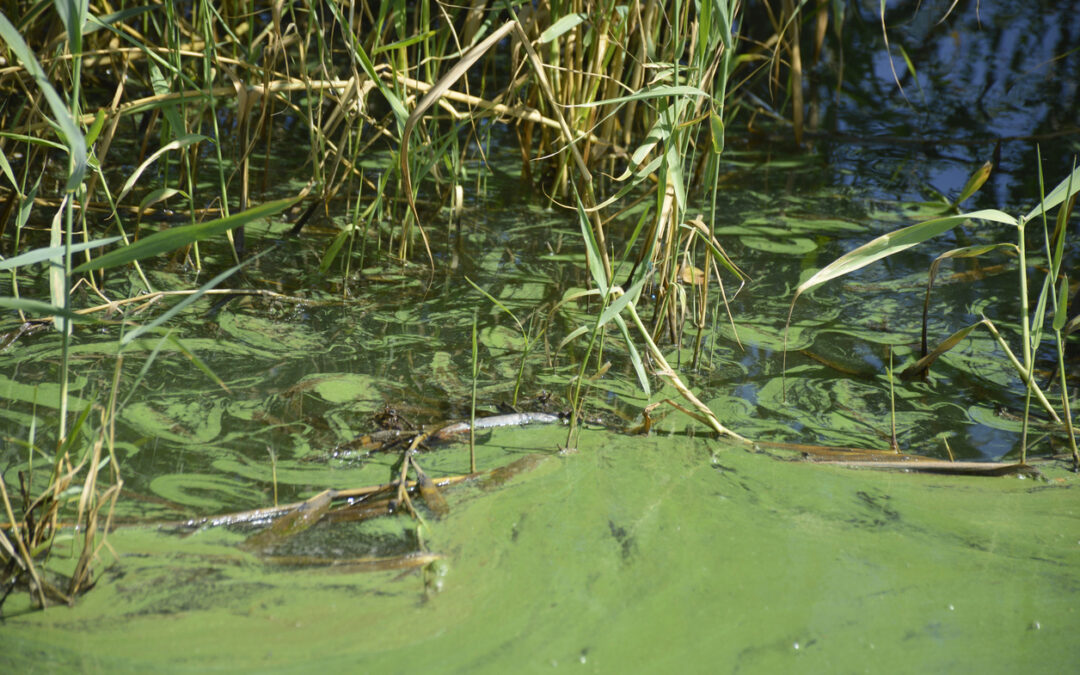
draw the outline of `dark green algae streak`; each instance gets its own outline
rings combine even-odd
[[[707,440],[678,436],[639,438],[586,430],[577,454],[541,456],[532,468],[501,484],[460,486],[446,491],[452,513],[427,527],[427,548],[446,557],[434,570],[356,574],[322,568],[282,569],[237,548],[243,534],[208,528],[184,539],[145,528],[116,531],[109,539],[121,559],[75,607],[18,614],[24,593],[9,598],[0,635],[0,669],[5,672],[86,671],[244,671],[305,672],[338,668],[371,672],[525,672],[567,669],[608,672],[1072,672],[1080,663],[1077,599],[1080,588],[1080,506],[1076,476],[1050,468],[1046,480],[910,475],[801,464]],[[557,445],[564,429],[498,429],[488,443],[510,456]]]

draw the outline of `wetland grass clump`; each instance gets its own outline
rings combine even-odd
[[[106,536],[112,525],[113,513],[122,485],[115,453],[114,423],[117,400],[115,387],[106,407],[88,405],[76,420],[62,444],[52,454],[38,444],[31,426],[31,435],[24,443],[27,463],[17,472],[18,484],[10,489],[5,478],[0,473],[0,495],[6,520],[0,527],[0,614],[5,600],[18,588],[27,589],[37,607],[43,608],[53,604],[72,604],[77,596],[93,586],[104,562],[102,554],[107,545]],[[63,572],[51,563],[54,556],[74,561],[74,567],[63,566]],[[115,375],[118,381],[122,359],[118,358]],[[54,548],[64,549],[62,557]]]

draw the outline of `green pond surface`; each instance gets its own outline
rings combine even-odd
[[[563,429],[537,427],[494,431],[482,446],[480,464],[516,459],[525,469],[503,481],[480,480],[445,490],[451,510],[443,519],[427,518],[426,547],[443,558],[421,570],[359,573],[331,567],[283,568],[237,548],[244,534],[211,527],[183,537],[144,527],[120,529],[108,538],[120,559],[74,607],[22,613],[15,608],[24,597],[9,599],[0,636],[0,661],[8,672],[169,672],[202,671],[306,672],[331,669],[373,672],[807,672],[1069,672],[1079,665],[1080,506],[1075,475],[1049,468],[1045,480],[899,474],[806,464],[704,439],[673,435],[643,438],[586,430],[577,453],[555,454]],[[313,549],[342,551],[409,535],[385,519],[360,525],[320,525],[305,533]],[[461,470],[467,449],[462,444],[423,458],[431,474]],[[339,484],[350,484],[357,470],[342,466],[335,474]]]

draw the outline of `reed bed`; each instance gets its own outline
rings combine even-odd
[[[643,278],[658,286],[649,339],[682,339],[682,323],[693,314],[700,344],[711,283],[746,280],[700,219],[686,227],[689,192],[718,179],[729,82],[734,71],[739,2],[618,4],[575,1],[549,3],[278,3],[169,4],[122,8],[85,2],[53,7],[16,3],[5,7],[6,68],[0,69],[0,90],[13,93],[0,108],[4,173],[11,185],[0,233],[14,229],[13,254],[27,247],[28,223],[51,220],[49,245],[35,259],[7,260],[13,290],[7,306],[39,313],[45,308],[19,296],[18,265],[50,260],[50,297],[57,326],[70,333],[69,290],[80,279],[99,292],[104,269],[133,263],[147,292],[155,292],[137,264],[140,257],[180,248],[195,269],[202,264],[199,239],[225,233],[237,266],[246,256],[243,223],[256,202],[264,217],[306,199],[308,209],[344,207],[354,219],[328,246],[321,267],[325,270],[377,222],[394,223],[385,250],[403,260],[434,260],[428,232],[439,208],[459,204],[470,179],[467,158],[485,155],[496,123],[508,124],[520,144],[522,174],[555,202],[572,209],[578,201],[594,242],[605,294]],[[299,125],[307,135],[302,187],[284,199],[269,163],[282,126]],[[606,229],[630,197],[651,203],[634,231],[617,233],[627,243],[617,259]],[[164,214],[189,228],[174,227],[152,247],[132,251],[129,244]],[[374,172],[362,169],[362,158],[374,151],[390,152],[397,160]],[[98,249],[117,240],[129,245],[127,256],[95,258]],[[116,143],[127,161],[135,149],[136,169],[109,160]]]
[[[25,36],[25,50],[10,49],[0,76],[0,90],[13,93],[0,108],[5,173],[14,189],[0,218],[0,232],[17,229],[11,252],[22,250],[26,222],[45,219],[62,204],[71,238],[54,222],[50,246],[88,246],[75,257],[87,261],[106,234],[129,239],[151,218],[193,224],[242,211],[283,193],[269,164],[282,126],[301,126],[307,135],[299,199],[352,213],[355,221],[326,248],[324,270],[376,222],[394,223],[386,249],[401,259],[433,259],[428,234],[438,209],[460,204],[462,193],[483,181],[465,160],[485,153],[497,122],[509,126],[519,144],[522,174],[555,202],[573,208],[576,193],[585,207],[607,281],[622,264],[627,279],[654,264],[659,288],[652,332],[678,338],[689,310],[682,280],[696,255],[701,301],[693,312],[700,328],[711,278],[746,279],[702,227],[687,227],[688,193],[717,181],[730,79],[740,68],[754,76],[755,62],[735,60],[739,2],[615,4],[576,1],[563,3],[446,5],[437,3],[238,3],[146,6],[126,9],[76,2],[69,17],[42,5],[5,7],[11,44]],[[651,202],[636,231],[617,233],[626,250],[616,262],[606,230],[629,198]],[[379,149],[397,157],[380,171],[364,171],[361,159]],[[108,157],[117,141],[127,162],[135,148],[138,166],[133,172]],[[244,253],[243,227],[226,232],[237,263]],[[51,300],[60,307],[64,284],[57,268]],[[199,245],[191,240],[190,264],[200,267]]]

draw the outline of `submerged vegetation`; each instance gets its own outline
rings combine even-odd
[[[474,304],[510,318],[518,330],[502,338],[514,353],[512,406],[518,406],[529,358],[543,347],[549,364],[566,353],[571,363],[558,371],[572,447],[589,412],[588,391],[620,359],[647,400],[637,431],[648,432],[656,405],[663,405],[746,447],[758,439],[733,426],[700,398],[681,366],[697,371],[717,325],[731,325],[730,342],[741,346],[735,298],[753,275],[723,247],[717,192],[730,177],[726,130],[773,124],[788,150],[800,152],[821,123],[804,85],[830,40],[843,41],[844,3],[477,2],[458,5],[424,1],[409,3],[204,3],[121,6],[84,2],[1,4],[0,159],[4,199],[0,220],[3,393],[7,401],[0,484],[7,522],[0,533],[5,598],[21,580],[41,605],[69,601],[94,583],[92,564],[102,549],[124,481],[116,450],[118,417],[164,350],[173,351],[225,393],[231,384],[174,328],[180,315],[205,299],[209,318],[245,294],[296,314],[324,304],[361,311],[366,285],[384,274],[430,288],[438,278],[467,279]],[[1015,229],[1015,242],[958,244],[934,261],[926,288],[927,307],[940,260],[1012,254],[1019,273],[1014,336],[986,317],[930,350],[924,327],[922,353],[901,377],[924,377],[932,362],[982,325],[990,331],[1025,389],[1020,464],[1026,463],[1031,403],[1041,409],[1077,464],[1065,341],[1078,323],[1068,312],[1069,226],[1080,178],[1075,170],[1020,218],[995,209],[958,210],[989,179],[990,166],[979,170],[957,198],[922,208],[920,222],[881,236],[804,276],[790,303],[811,289],[952,230],[992,221]],[[572,218],[583,256],[568,257],[588,275],[546,305],[522,311],[463,274],[460,247],[477,243],[464,223],[506,164],[507,151],[517,158],[520,181]],[[423,519],[411,500],[419,494],[434,518],[444,514],[445,500],[413,454],[420,444],[451,427],[423,430],[386,407],[379,422],[387,436],[358,438],[355,447],[400,450],[390,483],[353,491],[327,491],[251,519],[289,514],[247,540],[246,550],[266,552],[327,516],[359,519],[404,510]],[[296,280],[270,279],[281,244],[319,227],[319,253]],[[111,340],[111,379],[76,373],[71,349],[97,332]],[[15,353],[37,333],[60,342],[58,359],[17,374]],[[452,390],[474,419],[481,368],[475,309],[471,329],[471,385]],[[59,541],[70,542],[76,563],[61,577],[46,577],[40,565]],[[1052,343],[1057,399],[1040,382],[1037,362]],[[322,386],[314,377],[289,384],[282,401]],[[148,354],[138,373],[124,372],[133,345]],[[1039,253],[1030,252],[1029,228],[1042,229]],[[269,447],[276,508],[278,455]],[[245,230],[282,217],[261,236]],[[6,463],[22,465],[15,490]],[[471,438],[469,475],[479,468]],[[551,255],[562,254],[561,242],[546,242]],[[1039,291],[1032,309],[1028,284]]]

